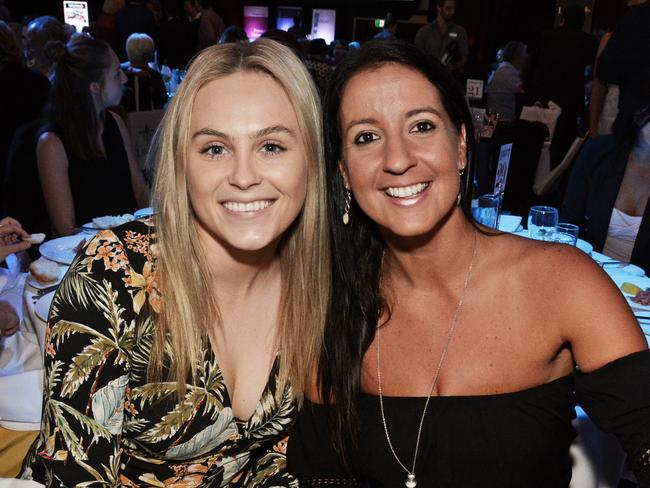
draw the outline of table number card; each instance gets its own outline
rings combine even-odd
[[[466,97],[472,99],[483,99],[483,92],[484,84],[483,80],[472,79],[468,79],[466,87]]]
[[[493,193],[497,195],[503,195],[505,189],[511,155],[512,149],[512,143],[501,145],[499,156],[495,180]]]

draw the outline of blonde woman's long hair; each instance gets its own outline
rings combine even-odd
[[[289,380],[297,400],[301,401],[321,348],[330,284],[330,254],[326,214],[324,165],[321,112],[317,90],[305,66],[289,49],[274,41],[263,39],[251,44],[236,43],[213,46],[202,51],[193,61],[169,106],[155,137],[153,153],[157,161],[154,189],[155,222],[157,237],[157,279],[163,298],[162,310],[156,317],[155,337],[148,369],[150,380],[161,381],[164,369],[169,368],[167,381],[176,381],[179,397],[185,393],[185,382],[190,378],[196,381],[196,373],[209,339],[209,326],[219,319],[219,304],[215,302],[205,256],[197,236],[197,223],[189,199],[186,170],[193,102],[199,89],[209,82],[239,72],[259,72],[268,74],[282,86],[291,102],[300,127],[308,165],[308,178],[305,205],[296,220],[285,233],[279,246],[282,280],[282,287],[277,342],[279,350],[279,384],[282,389]],[[167,346],[173,351],[172,360],[167,354]]]

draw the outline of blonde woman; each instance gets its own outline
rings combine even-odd
[[[73,486],[86,483],[132,486],[295,486],[285,471],[285,439],[301,400],[313,357],[320,345],[329,284],[328,241],[325,216],[320,111],[316,91],[303,65],[287,48],[266,39],[253,44],[229,44],[207,48],[196,59],[170,105],[157,136],[156,214],[152,221],[141,221],[98,234],[78,256],[53,300],[46,341],[46,381],[42,431],[26,473],[47,484]]]

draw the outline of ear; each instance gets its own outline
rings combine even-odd
[[[89,86],[90,92],[94,94],[99,95],[101,92],[101,87],[100,83],[96,82],[91,82]]]
[[[347,169],[344,162],[340,161],[339,160],[338,167],[339,171],[343,180],[344,185],[345,189],[349,191],[350,189],[349,178],[348,176]]]
[[[467,158],[467,135],[466,128],[465,124],[462,124],[459,132],[458,139],[458,167],[459,171],[466,168],[468,163]]]

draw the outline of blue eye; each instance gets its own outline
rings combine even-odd
[[[375,134],[371,132],[363,132],[357,136],[354,140],[354,144],[360,145],[367,144],[379,139],[379,137]]]
[[[202,154],[206,154],[210,157],[215,158],[222,156],[225,152],[225,148],[223,146],[215,144],[215,145],[208,146],[208,147],[202,150]]]

